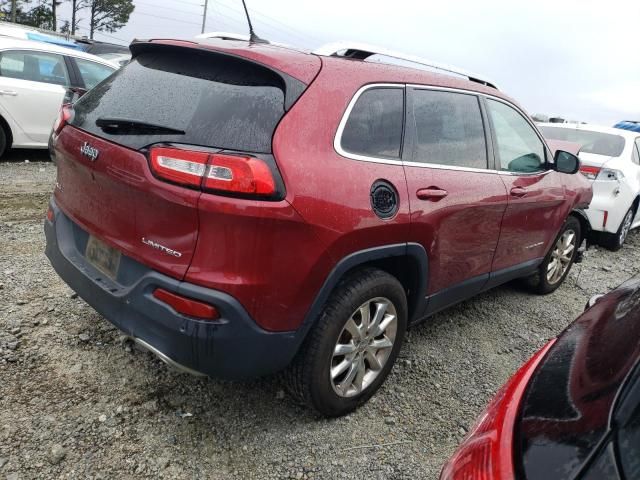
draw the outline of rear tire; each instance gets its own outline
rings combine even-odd
[[[335,417],[347,414],[363,404],[374,395],[385,380],[394,364],[402,344],[407,324],[407,298],[403,287],[396,278],[381,270],[369,268],[349,276],[341,282],[327,301],[317,322],[309,333],[295,359],[284,374],[289,392],[300,401],[323,416]]]
[[[0,157],[2,157],[7,149],[7,135],[3,127],[0,126]]]
[[[527,279],[527,283],[530,289],[536,293],[541,294],[547,294],[553,292],[561,285],[568,274],[575,260],[581,241],[581,226],[579,220],[572,216],[569,216],[555,240],[550,250],[535,274]]]
[[[601,245],[612,251],[617,251],[621,249],[625,242],[632,225],[636,207],[632,206],[625,215],[618,230],[615,234],[604,232],[601,235]]]

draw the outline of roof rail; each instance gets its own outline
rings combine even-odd
[[[312,52],[317,55],[338,57],[363,60],[375,55],[379,55],[416,64],[428,67],[438,71],[461,76],[480,84],[497,89],[499,89],[494,82],[486,78],[464,70],[460,68],[425,59],[419,57],[374,46],[362,43],[352,42],[336,42],[321,46]]]
[[[195,38],[201,39],[210,38],[217,38],[225,40],[232,40],[249,41],[249,35],[227,32],[210,32],[206,33],[203,33],[196,36]]]

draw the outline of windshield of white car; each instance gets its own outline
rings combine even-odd
[[[547,139],[565,141],[575,143],[580,145],[580,153],[587,153],[601,155],[611,157],[617,157],[621,155],[625,146],[625,141],[624,137],[617,135],[586,130],[582,130],[556,127],[541,126],[540,130]]]

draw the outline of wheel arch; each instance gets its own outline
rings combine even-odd
[[[583,239],[587,239],[588,242],[592,242],[592,238],[593,234],[592,229],[590,222],[586,213],[583,209],[578,208],[571,211],[568,217],[574,217],[579,221],[581,229],[581,236],[580,241],[578,245],[580,245]]]
[[[361,269],[369,267],[378,268],[396,277],[403,286],[407,294],[408,306],[408,324],[421,317],[424,313],[426,305],[425,294],[427,288],[428,268],[428,260],[426,252],[422,245],[415,243],[400,243],[375,247],[355,252],[345,257],[336,264],[325,280],[306,315],[299,333],[304,337],[318,317],[325,303],[331,294],[346,277]]]

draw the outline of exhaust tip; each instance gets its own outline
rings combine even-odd
[[[184,373],[199,377],[205,377],[208,375],[185,366],[177,362],[155,347],[140,339],[135,337],[127,337],[143,349],[153,354],[172,369],[180,373]]]

